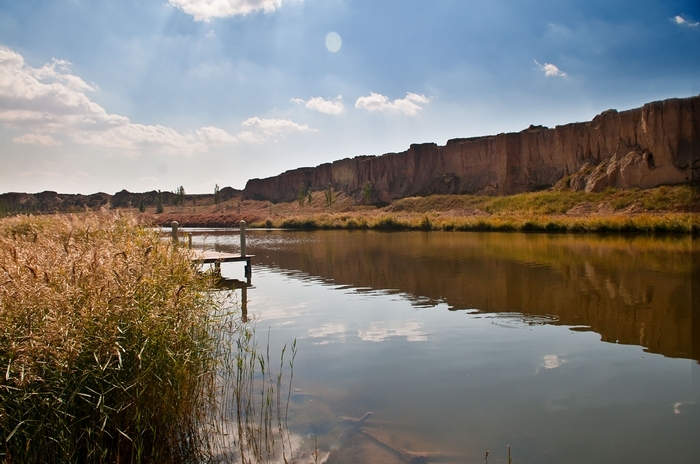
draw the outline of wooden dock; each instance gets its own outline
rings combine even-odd
[[[191,250],[191,262],[198,265],[207,264],[214,264],[214,274],[221,278],[221,263],[230,262],[245,262],[245,271],[246,285],[250,287],[252,274],[251,265],[251,259],[255,255],[246,255],[246,221],[240,221],[240,254],[221,252],[210,250]],[[171,234],[173,243],[180,244],[179,229],[179,225],[175,220],[171,224],[172,229]],[[190,234],[187,238],[187,244],[188,248],[192,249],[192,238]]]
[[[209,250],[193,250],[191,259],[193,263],[200,264],[214,264],[215,274],[219,276],[221,275],[221,263],[232,262],[245,262],[245,276],[249,285],[251,278],[251,259],[255,255],[248,255],[242,256],[239,254],[220,252]]]

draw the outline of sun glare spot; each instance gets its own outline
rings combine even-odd
[[[335,53],[339,51],[342,45],[342,40],[339,34],[335,32],[331,32],[326,35],[325,42],[326,47],[330,52]]]

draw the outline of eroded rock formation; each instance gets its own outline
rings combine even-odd
[[[444,147],[431,143],[411,145],[407,151],[376,156],[364,156],[327,163],[313,168],[299,168],[270,178],[249,180],[243,192],[243,198],[279,202],[296,200],[301,184],[316,191],[325,189],[330,183],[333,189],[361,199],[363,186],[368,182],[372,185],[373,201],[388,202],[399,198],[436,194],[510,194],[547,188],[560,181],[576,190],[599,191],[609,186],[617,188],[648,188],[664,184],[674,184],[700,179],[700,96],[681,99],[672,99],[649,103],[640,108],[625,111],[607,110],[588,122],[568,124],[551,129],[540,126],[532,126],[518,133],[507,133],[491,136],[449,140]]]

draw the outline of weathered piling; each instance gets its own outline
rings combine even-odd
[[[173,242],[178,243],[179,241],[178,231],[179,227],[179,223],[176,221],[172,221],[171,225],[172,231],[171,229],[172,238]]]
[[[246,222],[242,219],[239,224],[240,230],[240,253],[241,257],[245,257],[246,255]]]

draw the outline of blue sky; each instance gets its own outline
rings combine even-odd
[[[212,192],[215,184],[243,188],[247,179],[272,176],[289,169],[360,155],[404,151],[411,143],[432,142],[443,144],[449,139],[519,131],[532,124],[555,125],[587,120],[609,108],[628,109],[656,100],[700,94],[700,2],[691,1],[369,0],[131,0],[109,1],[65,0],[0,0],[0,192],[54,190],[66,193],[173,190],[182,185],[188,193]]]

